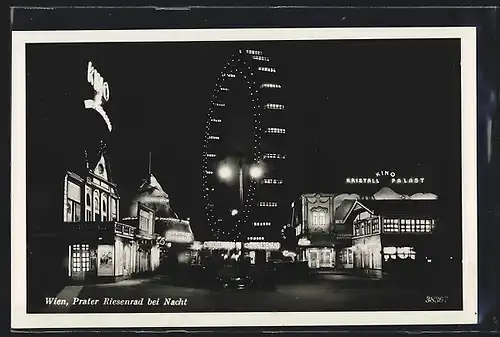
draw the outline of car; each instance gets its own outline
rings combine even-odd
[[[248,275],[240,275],[237,274],[233,275],[217,275],[217,285],[222,289],[243,290],[250,289],[254,289],[254,280]]]

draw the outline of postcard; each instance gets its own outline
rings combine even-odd
[[[469,324],[477,321],[476,30],[468,27],[332,28],[123,30],[109,31],[13,31],[12,150],[12,328],[250,327]]]

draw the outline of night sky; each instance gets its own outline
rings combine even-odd
[[[387,40],[383,41],[307,41],[171,43],[33,45],[27,46],[27,103],[28,219],[43,218],[49,209],[62,209],[53,202],[60,197],[65,169],[73,170],[82,165],[81,156],[84,141],[100,139],[99,133],[106,134],[104,123],[93,110],[84,110],[83,101],[93,97],[93,90],[86,80],[87,61],[91,61],[110,86],[110,99],[104,106],[114,126],[112,133],[107,136],[113,179],[118,185],[122,200],[122,216],[133,193],[148,174],[148,154],[152,152],[152,171],[170,197],[174,210],[183,218],[191,217],[193,230],[203,225],[201,195],[201,156],[205,118],[216,78],[231,55],[240,48],[260,49],[270,57],[280,79],[288,116],[290,187],[295,195],[306,192],[359,192],[358,187],[343,185],[347,176],[373,176],[377,170],[394,170],[401,176],[421,176],[426,178],[426,185],[398,191],[402,193],[431,192],[438,194],[444,203],[443,209],[460,217],[461,194],[460,145],[460,40]]]

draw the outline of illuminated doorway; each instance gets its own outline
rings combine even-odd
[[[335,267],[335,254],[333,248],[310,248],[309,251],[309,257],[308,261],[309,267],[314,269],[319,268],[331,268]]]

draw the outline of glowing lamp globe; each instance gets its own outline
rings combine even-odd
[[[219,177],[223,180],[228,180],[232,178],[233,172],[231,168],[227,165],[224,165],[219,168],[218,173]]]
[[[258,179],[262,177],[263,175],[263,171],[262,167],[255,165],[250,168],[250,176],[255,179]]]

